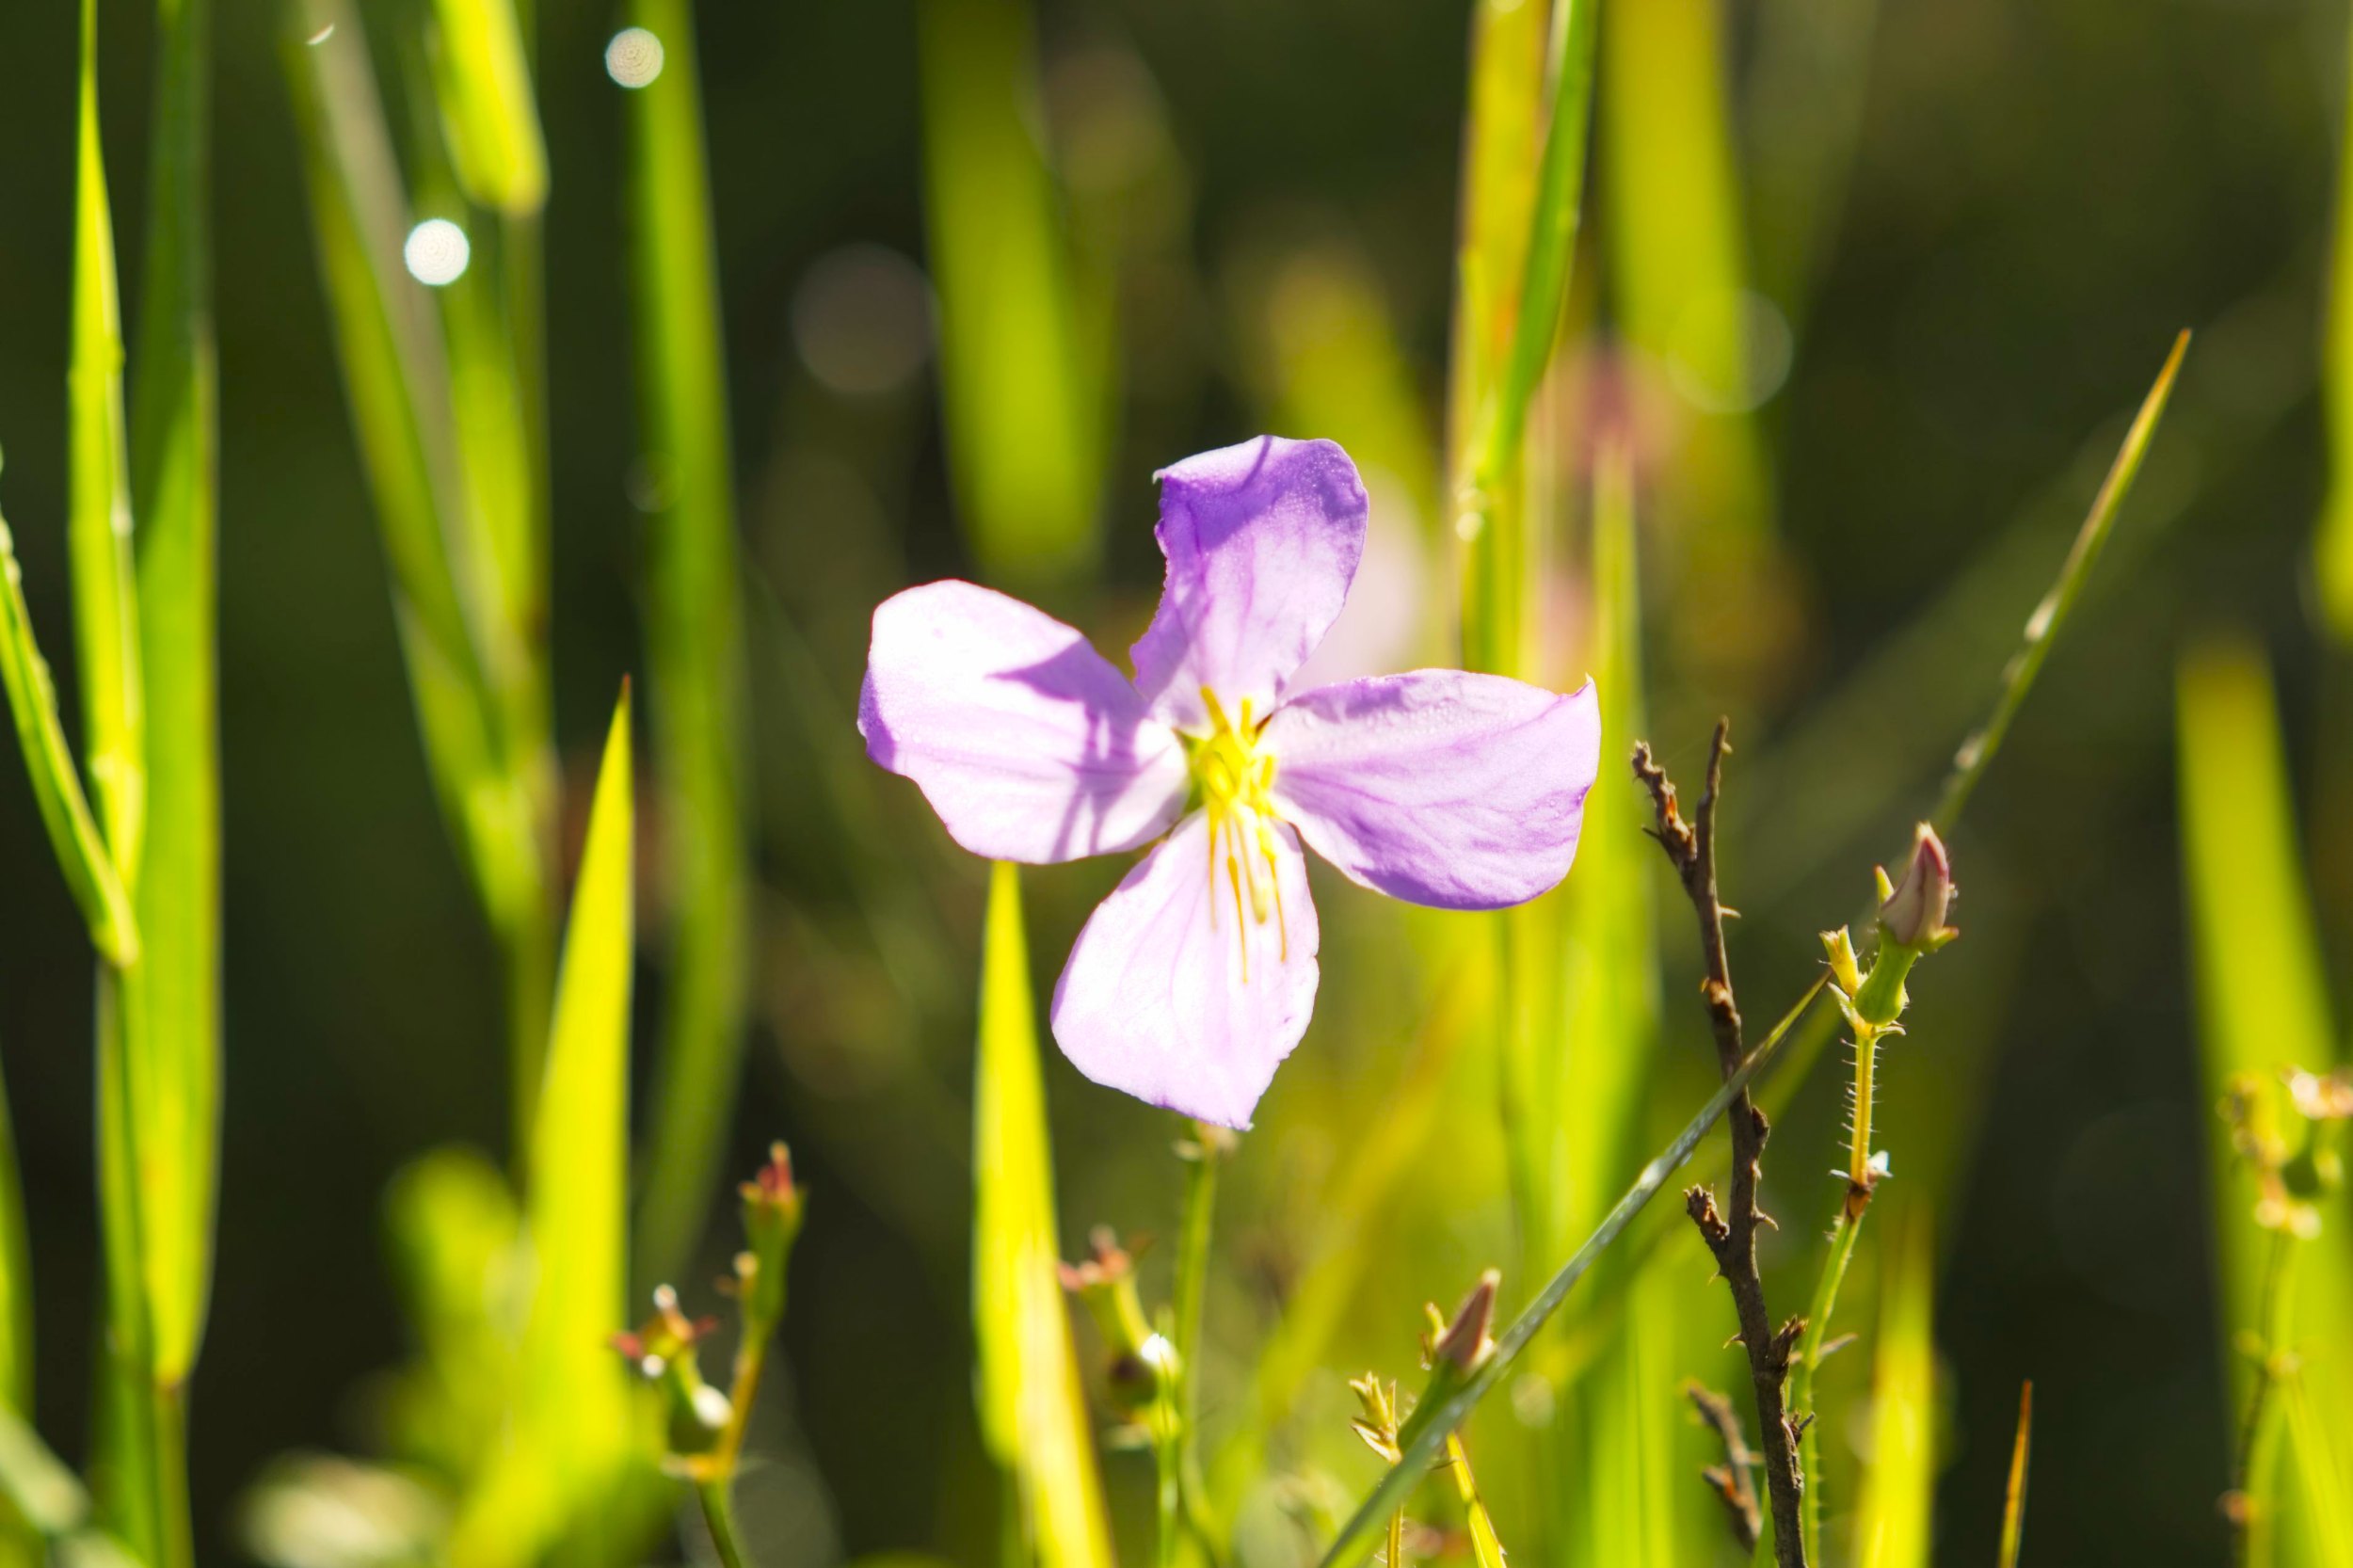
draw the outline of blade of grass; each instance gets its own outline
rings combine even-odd
[[[634,1438],[624,1365],[608,1345],[627,1312],[628,1093],[633,945],[634,819],[629,696],[625,688],[608,730],[566,934],[529,1158],[525,1213],[536,1274],[523,1344],[515,1432],[463,1506],[448,1551],[459,1568],[528,1563],[551,1544],[576,1509],[609,1491]]]
[[[144,1187],[140,1197],[152,1304],[156,1379],[168,1388],[184,1382],[198,1355],[209,1288],[217,1170],[220,1079],[220,870],[216,670],[216,373],[209,299],[209,0],[165,0],[160,6],[147,254],[130,438],[131,480],[138,518],[137,594],[147,725],[148,822],[136,895],[144,949],[136,982],[143,1025],[132,1037],[143,1055],[134,1069]]]
[[[1915,1200],[1887,1224],[1872,1404],[1871,1463],[1865,1475],[1851,1559],[1865,1568],[1926,1568],[1930,1560],[1936,1452],[1937,1400],[1933,1314],[1935,1261],[1930,1218],[1924,1203]]]
[[[30,1412],[33,1408],[35,1354],[32,1280],[16,1142],[4,1087],[0,1084],[0,1411]]]
[[[68,529],[87,760],[104,840],[125,884],[136,882],[144,818],[144,728],[133,561],[133,532],[122,395],[123,352],[112,223],[100,136],[96,53],[96,0],[82,0],[75,232],[69,376],[70,429],[70,503]]]
[[[736,523],[717,278],[691,0],[634,0],[631,19],[664,41],[661,75],[630,94],[631,212],[642,429],[647,459],[666,476],[661,507],[649,520],[653,579],[648,608],[649,694],[673,879],[662,1064],[635,1246],[640,1280],[668,1279],[696,1245],[731,1121],[744,1034],[748,897],[743,799],[744,663]]]
[[[289,0],[286,69],[309,186],[314,236],[352,416],[388,561],[414,699],[440,802],[505,958],[518,1160],[528,1144],[547,1034],[548,982],[555,942],[549,861],[555,797],[553,762],[545,719],[541,629],[516,621],[512,606],[528,600],[500,591],[503,531],[522,525],[478,518],[456,433],[449,366],[429,306],[401,267],[406,205],[363,31],[348,0]],[[531,377],[518,374],[512,397],[530,398]]]
[[[528,215],[539,211],[549,189],[547,153],[534,95],[523,34],[513,0],[433,0],[435,29],[432,66],[445,135],[465,190],[474,201],[508,214]]]
[[[974,1109],[973,1308],[977,1348],[976,1389],[983,1443],[1008,1478],[1018,1518],[1007,1521],[1008,1568],[1035,1561],[1045,1568],[1108,1568],[1112,1560],[1110,1533],[1059,1274],[1060,1256],[1049,1135],[1017,872],[1011,864],[992,866],[984,945]]]
[[[1491,389],[1481,398],[1451,481],[1455,488],[1456,533],[1466,544],[1464,600],[1464,649],[1466,667],[1497,673],[1517,673],[1524,652],[1527,536],[1520,461],[1531,401],[1552,353],[1571,279],[1582,205],[1599,0],[1561,0],[1553,12],[1545,76],[1550,85],[1545,135],[1509,341]]]
[[[1770,489],[1762,440],[1747,410],[1754,402],[1746,227],[1732,127],[1723,8],[1715,0],[1646,0],[1613,8],[1602,40],[1601,94],[1610,296],[1626,341],[1669,376],[1681,415],[1678,447],[1661,480],[1704,604],[1712,591],[1738,591],[1752,608],[1739,618],[1700,613],[1683,636],[1727,635],[1734,625],[1753,632],[1781,618],[1760,613],[1764,594],[1757,571],[1770,547]]]
[[[1084,332],[1050,172],[1032,128],[1038,125],[1031,16],[1023,0],[923,0],[918,8],[927,230],[939,306],[941,394],[952,473],[970,546],[992,580],[1051,584],[1081,576],[1096,561],[1108,404]]]
[[[119,966],[136,962],[139,950],[136,918],[89,805],[65,733],[52,676],[35,640],[11,531],[0,518],[0,684],[4,684],[32,791],[57,861],[101,956]]]
[[[1444,1442],[1510,1371],[1569,1293],[1683,1164],[1741,1091],[1780,1055],[1784,1042],[1822,991],[1818,979],[1665,1148],[1650,1161],[1593,1233],[1497,1340],[1494,1352],[1474,1373],[1431,1407],[1417,1407],[1412,1423],[1414,1434],[1398,1461],[1348,1520],[1321,1560],[1321,1568],[1353,1568],[1372,1546],[1374,1535],[1429,1469],[1443,1448]]]
[[[2353,94],[2343,104],[2326,324],[2322,345],[2322,394],[2330,476],[2314,541],[2315,573],[2327,625],[2341,644],[2353,644]]]
[[[2245,639],[2225,637],[2186,651],[2178,673],[2178,730],[2184,864],[2199,1016],[2202,1103],[2218,1107],[2233,1079],[2251,1074],[2268,1082],[2285,1064],[2323,1071],[2338,1060],[2338,1043],[2269,671],[2258,648]],[[2274,1236],[2253,1224],[2254,1189],[2239,1168],[2228,1128],[2218,1114],[2206,1117],[2216,1257],[2222,1273],[2221,1353],[2232,1381],[2233,1421],[2252,1392],[2254,1363],[2232,1349],[2240,1331],[2265,1332],[2264,1284]],[[2303,1245],[2280,1320],[2297,1327],[2300,1373],[2325,1408],[2342,1408],[2353,1396],[2353,1368],[2337,1333],[2311,1334],[2310,1325],[2342,1325],[2353,1310],[2353,1256],[2340,1245]],[[2310,1534],[2298,1496],[2282,1495],[2281,1562],[2294,1564]]]
[[[2007,1487],[1998,1563],[1998,1568],[2017,1568],[2023,1543],[2024,1517],[2027,1492],[2032,1420],[2032,1382],[2027,1380],[2022,1387],[2019,1416]]]
[[[1600,1218],[1609,1184],[1639,1159],[1657,1062],[1657,956],[1650,860],[1640,786],[1624,768],[1604,768],[1589,797],[1575,876],[1562,888],[1562,1072],[1577,1088],[1559,1102],[1564,1159],[1561,1205],[1570,1235],[1585,1234]],[[1615,1290],[1643,1289],[1642,1307],[1624,1320],[1601,1366],[1561,1391],[1583,1434],[1561,1445],[1568,1512],[1583,1525],[1568,1560],[1600,1565],[1677,1561],[1671,1500],[1688,1482],[1673,1476],[1672,1432],[1655,1363],[1673,1340],[1675,1301],[1672,1291],[1641,1287],[1623,1258],[1602,1265]],[[1585,657],[1600,700],[1603,734],[1618,746],[1644,731],[1640,584],[1632,455],[1612,442],[1600,452],[1594,472],[1589,577],[1593,597],[1593,635]]]
[[[2290,1448],[2297,1464],[2305,1511],[2310,1560],[2318,1568],[2353,1568],[2353,1472],[2348,1471],[2339,1439],[2342,1428],[2321,1418],[2304,1379],[2290,1377],[2281,1387]]]

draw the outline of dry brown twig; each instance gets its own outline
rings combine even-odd
[[[1798,1459],[1800,1429],[1786,1415],[1784,1393],[1793,1349],[1804,1326],[1801,1317],[1773,1329],[1754,1256],[1758,1225],[1774,1224],[1758,1204],[1761,1155],[1770,1127],[1745,1088],[1725,1115],[1734,1149],[1729,1213],[1720,1210],[1714,1192],[1703,1185],[1687,1190],[1686,1206],[1730,1288],[1752,1376],[1779,1568],[1804,1568],[1800,1510],[1803,1480]],[[1632,768],[1653,797],[1657,824],[1651,831],[1668,856],[1698,919],[1704,962],[1702,992],[1709,1016],[1721,1074],[1729,1080],[1745,1059],[1741,1022],[1728,968],[1723,931],[1724,908],[1717,887],[1715,830],[1723,759],[1729,751],[1728,720],[1719,720],[1711,742],[1704,793],[1691,820],[1682,816],[1675,789],[1645,743],[1636,744]]]
[[[1693,1381],[1685,1385],[1686,1396],[1721,1442],[1726,1457],[1723,1464],[1705,1467],[1701,1476],[1724,1507],[1735,1540],[1744,1553],[1753,1553],[1762,1531],[1762,1518],[1751,1474],[1759,1460],[1747,1443],[1743,1424],[1730,1399]]]

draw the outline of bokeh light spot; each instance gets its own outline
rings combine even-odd
[[[471,261],[471,245],[463,229],[449,219],[437,217],[419,222],[410,232],[403,248],[405,266],[417,280],[434,288],[452,283],[464,274]]]
[[[793,296],[791,315],[792,336],[801,358],[818,380],[836,392],[869,397],[898,389],[917,374],[931,351],[932,304],[929,287],[920,270],[904,256],[878,245],[854,244],[826,254],[811,264]]]
[[[604,55],[605,67],[612,80],[625,88],[637,89],[648,86],[660,76],[664,63],[664,44],[656,34],[643,27],[631,26],[616,34],[609,42]]]

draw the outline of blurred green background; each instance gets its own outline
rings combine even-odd
[[[1643,481],[1642,515],[1705,525],[1652,543],[1650,731],[1669,767],[1696,769],[1707,723],[1737,713],[1726,896],[1746,917],[1735,933],[1753,1018],[1775,1016],[1814,973],[1813,931],[1849,915],[1981,709],[2174,329],[2201,338],[2115,549],[1954,846],[1967,940],[1921,973],[1912,1036],[1881,1066],[1898,1189],[1914,1163],[1938,1218],[1939,1560],[1991,1561],[2019,1379],[2038,1384],[2030,1543],[2043,1562],[2223,1560],[2224,1390],[2174,787],[2174,675],[2185,639],[2221,626],[2270,652],[2333,972],[2353,944],[2353,684],[2325,648],[2305,563],[2327,478],[2318,384],[2345,18],[2302,0],[1743,0],[1705,8],[1729,89],[1728,166],[1679,161],[1610,106],[1654,69],[1606,23],[1592,200],[1559,405],[1624,404]],[[984,868],[956,855],[909,789],[862,762],[852,726],[867,620],[888,593],[965,572],[934,347],[937,230],[926,214],[925,76],[971,63],[971,38],[921,37],[904,3],[780,6],[704,0],[699,29],[740,501],[756,786],[755,1032],[728,1169],[749,1170],[774,1135],[815,1190],[745,1528],[776,1568],[886,1550],[993,1550],[995,1490],[973,1425],[966,1265],[972,983]],[[194,1486],[206,1560],[236,1560],[234,1503],[272,1455],[366,1448],[372,1378],[403,1355],[380,1199],[421,1152],[452,1140],[502,1148],[507,1117],[500,980],[483,923],[435,811],[317,280],[280,60],[267,8],[226,8],[216,41],[228,1083],[221,1235],[212,1328],[194,1388]],[[967,325],[948,282],[951,375],[959,329],[990,354],[1068,352],[1100,433],[1102,580],[1046,597],[1124,647],[1158,588],[1150,472],[1180,456],[1271,428],[1350,443],[1405,542],[1400,578],[1442,614],[1452,604],[1434,516],[1468,25],[1464,8],[1367,0],[1104,0],[1036,15],[1040,113],[1074,270],[1075,347]],[[540,18],[539,89],[553,170],[546,232],[552,432],[554,706],[573,840],[616,682],[639,664],[646,553],[621,206],[621,94],[602,8],[548,5]],[[1384,959],[1404,922],[1328,883],[1321,1014],[1231,1169],[1212,1293],[1208,1402],[1239,1399],[1268,1328],[1328,1223],[1323,1183],[1397,1112],[1426,1000]],[[40,1426],[81,1452],[96,1265],[87,951],[21,772],[0,766],[0,1034],[26,1187],[40,1326]],[[59,654],[68,613],[61,520],[74,29],[62,7],[0,14],[0,445],[34,616]],[[1339,1378],[1409,1368],[1419,1303],[1449,1300],[1509,1248],[1491,1084],[1475,1064],[1440,1075],[1450,1087],[1406,1172],[1333,1352],[1299,1397],[1327,1431],[1279,1462],[1340,1476],[1353,1495]],[[1091,1222],[1168,1236],[1176,1221],[1168,1117],[1048,1067],[1069,1250]],[[1793,1309],[1840,1140],[1834,1071],[1824,1071],[1775,1140],[1778,1301]],[[124,254],[137,256],[150,41],[144,16],[103,16],[108,149]],[[1100,862],[1032,874],[1032,943],[1043,985],[1116,868]],[[1727,256],[1753,286],[1729,371],[1660,280]],[[1662,1108],[1696,1104],[1708,1057],[1680,910],[1669,907],[1662,1034],[1689,1067]],[[1723,1323],[1688,1236],[1683,1318]],[[1094,500],[1020,490],[1044,528]],[[1141,1508],[1147,1465],[1111,1456],[1123,1508]],[[1720,580],[1706,525],[1750,543]]]

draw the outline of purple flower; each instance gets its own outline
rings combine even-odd
[[[1160,472],[1165,591],[1125,679],[1072,629],[1009,597],[956,580],[897,594],[877,609],[858,725],[875,762],[915,780],[959,845],[988,857],[1041,864],[1131,850],[1160,839],[1087,920],[1055,988],[1050,1019],[1060,1048],[1093,1080],[1212,1123],[1240,1128],[1307,1025],[1318,983],[1319,931],[1301,841],[1363,886],[1417,904],[1483,910],[1523,903],[1557,885],[1571,868],[1598,760],[1599,717],[1592,684],[1565,696],[1500,677],[1432,669],[1289,693],[1286,686],[1339,614],[1363,550],[1369,507],[1354,465],[1336,443],[1264,438],[1187,459]]]

